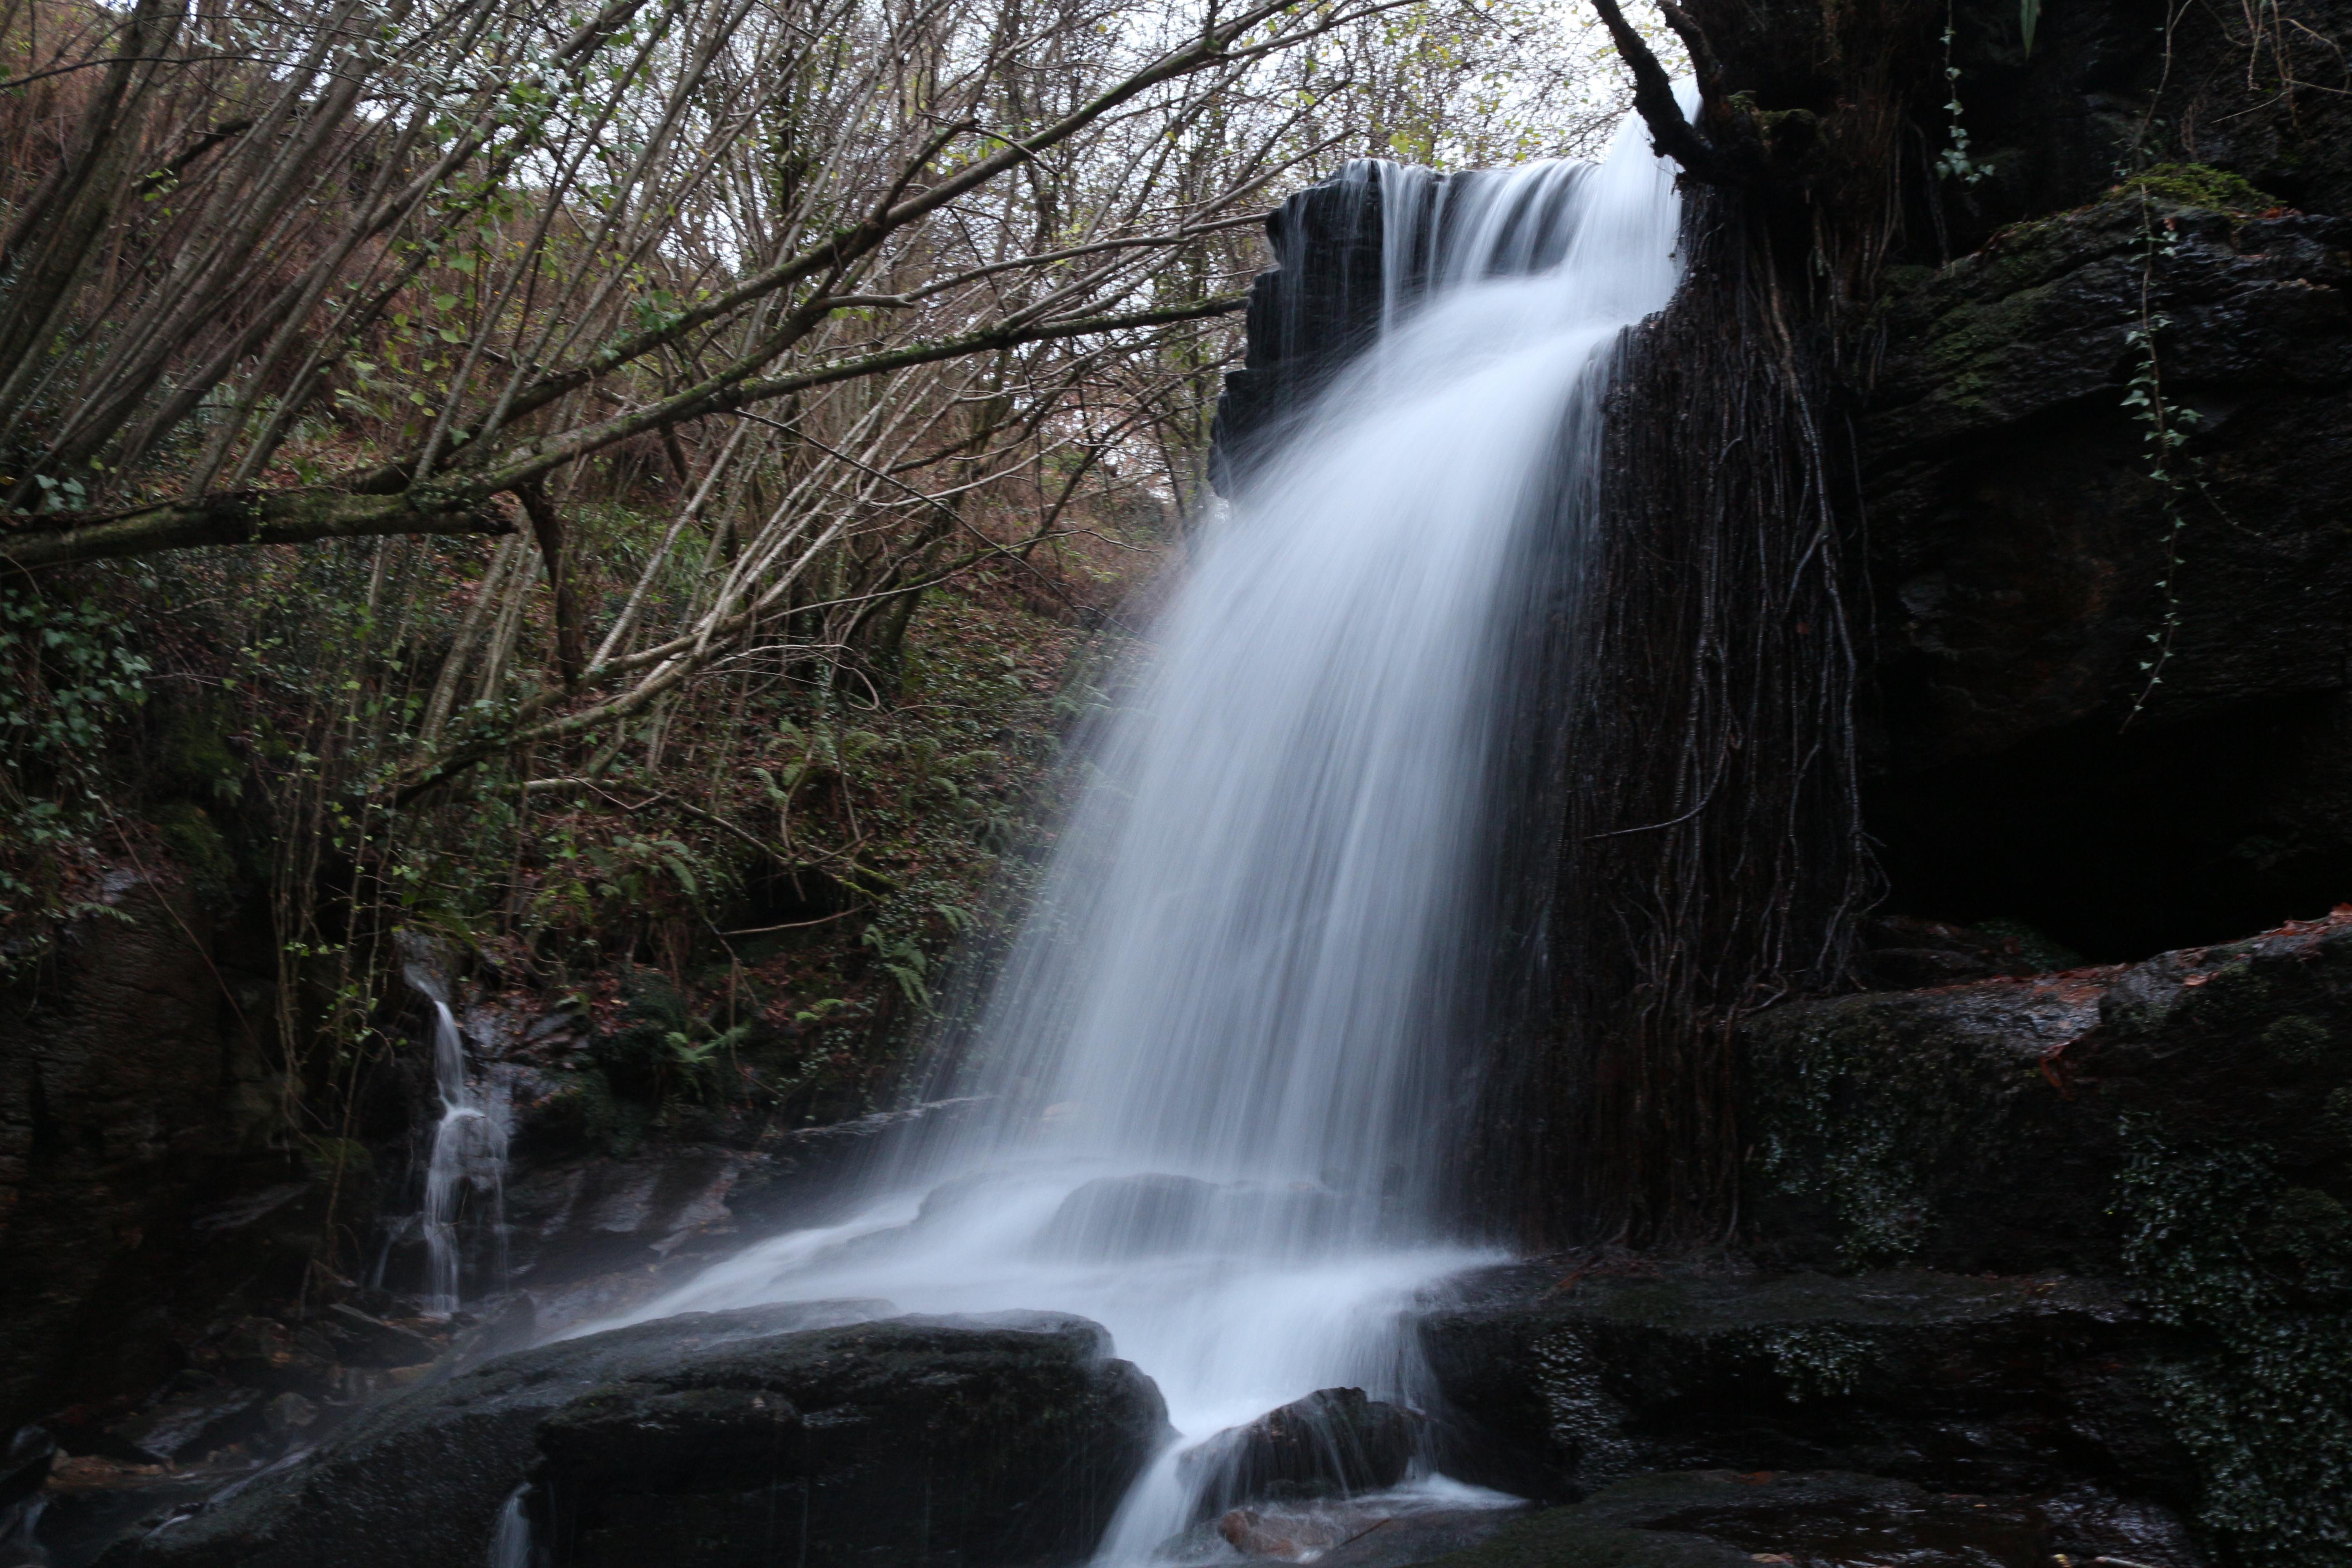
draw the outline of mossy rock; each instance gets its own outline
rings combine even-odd
[[[1419,1348],[1454,1422],[1441,1441],[1446,1472],[1524,1497],[1561,1500],[1654,1466],[1700,1463],[1746,1470],[1896,1466],[1906,1474],[1939,1474],[1983,1489],[2027,1490],[2057,1483],[2084,1465],[2162,1495],[2195,1485],[2189,1459],[2158,1418],[2154,1369],[2177,1352],[2176,1335],[2148,1321],[2120,1290],[2054,1276],[1992,1279],[1906,1269],[1843,1278],[1815,1273],[1762,1275],[1686,1267],[1602,1275],[1562,1258],[1509,1266],[1463,1279],[1458,1303],[1431,1310],[1418,1323]]]
[[[2228,1562],[2263,1568],[2346,1568],[2352,1563],[2352,1214],[2336,1194],[2284,1178],[2265,1150],[2167,1141],[2141,1125],[2118,1208],[2134,1228],[2126,1257],[2152,1314],[2185,1334],[2185,1350],[2159,1373],[2161,1416],[2195,1457],[2201,1475],[2196,1516]]]
[[[2159,164],[2125,180],[2109,192],[2111,197],[2143,193],[2152,198],[2176,205],[2221,211],[2245,217],[2281,207],[2284,204],[2235,174],[2209,165],[2195,163]]]
[[[186,803],[217,811],[232,806],[243,797],[248,763],[228,738],[239,723],[234,706],[216,696],[174,692],[147,705],[148,736],[138,786],[142,798],[153,805],[147,814],[154,818]]]
[[[203,807],[188,800],[170,801],[150,814],[150,822],[201,896],[215,903],[227,897],[240,879],[237,860],[226,839]]]

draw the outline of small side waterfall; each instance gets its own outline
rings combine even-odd
[[[507,1157],[507,1133],[500,1119],[469,1082],[462,1034],[447,1004],[436,999],[433,1057],[436,1092],[444,1107],[431,1142],[421,1221],[428,1264],[425,1310],[446,1317],[461,1306],[463,1267],[460,1224],[468,1221],[494,1250],[489,1271],[502,1280],[506,1270],[503,1185]]]
[[[1096,1319],[1161,1387],[1184,1443],[1149,1471],[1122,1504],[1101,1551],[1106,1563],[1149,1560],[1194,1523],[1214,1481],[1180,1451],[1319,1389],[1346,1386],[1410,1405],[1423,1387],[1402,1312],[1429,1283],[1483,1258],[1450,1231],[1462,1114],[1475,1103],[1479,1003],[1498,932],[1492,910],[1512,655],[1543,616],[1572,612],[1609,374],[1622,330],[1666,303],[1679,278],[1674,174],[1630,123],[1606,161],[1447,177],[1368,162],[1342,176],[1383,207],[1382,334],[1252,478],[1230,515],[1204,540],[1114,713],[1083,741],[1091,783],[1058,842],[1045,888],[971,1027],[942,1046],[931,1094],[986,1096],[990,1112],[914,1142],[849,1221],[755,1246],[635,1316],[788,1300],[883,1296],[905,1311],[1070,1310]]]
[[[487,1568],[533,1568],[540,1556],[535,1549],[526,1500],[529,1485],[517,1489],[502,1505],[486,1560]]]

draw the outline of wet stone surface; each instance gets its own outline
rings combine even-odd
[[[1178,1469],[1187,1483],[1198,1489],[1200,1516],[1217,1515],[1243,1502],[1337,1497],[1394,1486],[1404,1478],[1417,1449],[1423,1423],[1413,1413],[1395,1405],[1369,1399],[1360,1388],[1324,1389],[1209,1438],[1181,1457]]]
[[[1084,1320],[1033,1314],[872,1320],[889,1304],[866,1300],[685,1315],[520,1352],[367,1410],[304,1457],[224,1490],[194,1513],[133,1532],[103,1557],[108,1568],[480,1568],[509,1497],[529,1480],[535,1540],[571,1568],[604,1564],[698,1565],[770,1561],[789,1537],[793,1563],[1019,1565],[1082,1556],[1145,1461],[1169,1436],[1157,1388],[1130,1364],[1110,1358],[1105,1331]]]
[[[1811,1568],[2041,1568],[2107,1560],[2162,1568],[2196,1568],[2204,1562],[2177,1521],[2159,1509],[2123,1503],[2087,1489],[2026,1498],[1941,1493],[1885,1478],[1834,1472],[1695,1472],[1652,1474],[1617,1484],[1572,1507],[1541,1512],[1509,1523],[1486,1542],[1434,1560],[1451,1568],[1718,1568],[1760,1563]]]

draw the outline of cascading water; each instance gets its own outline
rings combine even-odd
[[[1533,612],[1532,563],[1573,563],[1612,349],[1623,328],[1666,303],[1677,279],[1673,174],[1630,124],[1605,162],[1446,178],[1371,163],[1349,172],[1384,203],[1384,330],[1202,546],[1118,710],[1090,741],[1091,777],[1037,900],[971,1029],[944,1050],[939,1092],[989,1096],[987,1112],[907,1148],[856,1218],[756,1246],[635,1316],[825,1297],[887,1297],[905,1311],[1061,1309],[1095,1318],[1161,1387],[1186,1447],[1317,1389],[1343,1384],[1411,1403],[1417,1384],[1402,1312],[1416,1291],[1481,1256],[1446,1239],[1451,1112],[1468,1104],[1475,996],[1496,934],[1485,918],[1508,652]],[[1200,1485],[1171,1452],[1129,1494],[1102,1548],[1107,1561],[1148,1558],[1192,1521]]]
[[[474,1219],[497,1253],[492,1271],[503,1276],[504,1229],[503,1183],[507,1155],[507,1134],[501,1120],[468,1081],[462,1035],[448,1005],[436,999],[433,1055],[436,1086],[444,1111],[436,1126],[428,1159],[422,1224],[428,1269],[425,1310],[446,1317],[460,1306],[463,1266],[459,1223],[468,1206],[476,1210]]]

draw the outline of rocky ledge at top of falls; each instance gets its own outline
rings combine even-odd
[[[843,1322],[888,1309],[885,1303],[836,1302],[670,1318],[512,1354],[434,1387],[411,1392],[359,1416],[311,1452],[222,1494],[194,1516],[152,1530],[104,1559],[119,1568],[353,1568],[395,1562],[415,1568],[478,1568],[488,1558],[506,1501],[526,1480],[533,1541],[565,1565],[717,1564],[785,1560],[814,1565],[876,1561],[987,1568],[1074,1560],[1094,1542],[1120,1496],[1170,1435],[1158,1389],[1131,1364],[1110,1357],[1106,1331],[1085,1320],[1036,1313]]]

